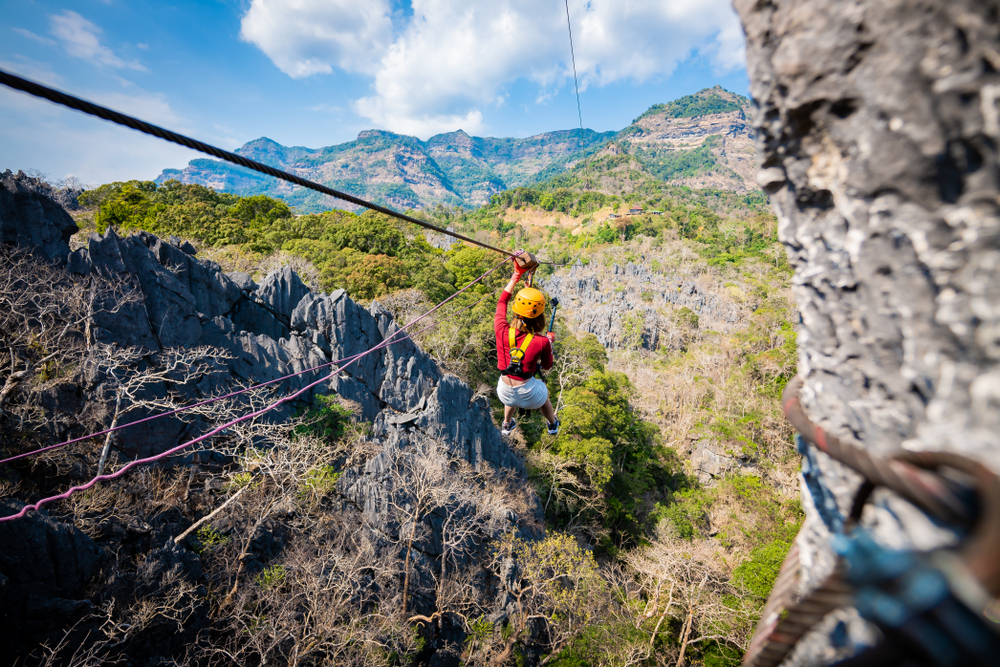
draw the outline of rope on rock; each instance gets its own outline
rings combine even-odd
[[[837,567],[821,584],[800,599],[798,595],[800,561],[797,540],[786,556],[742,664],[746,667],[776,667],[784,661],[801,638],[831,611],[854,603],[859,584],[872,589],[890,583],[897,586],[896,572],[867,575],[865,559],[880,557],[882,561],[899,561],[905,557],[924,570],[929,568],[909,553],[892,553],[877,546],[859,525],[862,511],[874,488],[884,486],[938,520],[965,532],[974,527],[981,514],[979,500],[969,486],[932,471],[945,466],[980,479],[995,477],[982,464],[960,455],[944,452],[902,452],[891,458],[878,457],[857,446],[843,442],[812,422],[803,411],[798,396],[803,384],[802,378],[796,376],[786,387],[782,396],[782,409],[799,434],[799,445],[804,454],[803,471],[807,487],[827,528],[835,537],[835,549],[839,555]],[[826,507],[830,498],[817,497],[816,492],[824,492],[806,443],[812,444],[838,462],[860,473],[864,478],[848,517],[828,516],[836,507]],[[865,617],[879,623],[878,617],[866,612]],[[913,616],[925,611],[914,607]]]
[[[333,371],[321,378],[312,382],[295,392],[249,414],[239,417],[213,429],[207,433],[159,454],[130,462],[114,473],[96,476],[85,484],[73,487],[63,493],[42,499],[33,504],[25,506],[16,514],[0,518],[0,522],[12,521],[24,517],[30,510],[36,510],[54,501],[66,499],[75,493],[89,489],[100,482],[115,479],[124,475],[133,468],[165,459],[191,446],[204,441],[234,425],[267,413],[285,403],[300,396],[314,387],[331,379],[340,372],[363,357],[388,345],[404,339],[400,338],[395,340],[386,339],[366,351],[352,357],[344,362],[330,362],[324,366],[334,365]],[[467,285],[450,297],[441,302],[406,325],[408,327],[425,318],[459,294],[467,290],[497,269],[508,260],[505,259],[478,278]],[[492,295],[487,294],[475,302],[453,313],[449,317],[474,307]],[[435,327],[446,319],[432,323],[407,337],[411,337]],[[308,369],[290,376],[300,375],[316,369]]]
[[[140,424],[149,422],[240,395],[247,392],[258,389],[337,364],[348,364],[375,350],[401,341],[401,338],[394,340],[412,326],[490,275],[509,260],[503,259],[488,271],[429,310],[397,330],[386,339],[370,350],[336,361],[332,361],[222,395],[214,397],[183,407],[112,427],[101,431],[78,437],[67,441],[13,456],[0,460],[0,464],[8,463],[90,439],[105,435]],[[435,326],[476,305],[491,295],[487,295],[475,303],[451,313],[434,325]],[[421,333],[425,328],[415,333]]]
[[[802,409],[798,395],[804,381],[799,376],[788,383],[782,395],[782,407],[788,419],[805,440],[836,460],[859,473],[867,480],[876,485],[888,488],[934,517],[952,524],[968,527],[975,518],[975,514],[969,503],[968,493],[959,484],[898,458],[889,459],[878,457],[859,447],[845,443],[809,420]]]

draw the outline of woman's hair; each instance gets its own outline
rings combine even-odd
[[[546,321],[544,313],[532,318],[525,318],[515,315],[512,321],[512,325],[518,332],[538,334],[544,333],[546,328]]]

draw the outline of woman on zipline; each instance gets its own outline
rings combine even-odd
[[[498,301],[495,318],[498,364],[501,374],[497,387],[498,396],[505,407],[501,433],[508,436],[516,426],[514,412],[517,407],[532,410],[540,409],[548,424],[548,434],[558,435],[559,422],[548,396],[548,390],[545,384],[534,376],[539,364],[547,371],[554,363],[552,348],[554,333],[544,335],[546,324],[544,312],[545,298],[542,292],[532,287],[523,288],[516,294],[512,308],[514,315],[511,324],[507,323],[507,306],[514,288],[526,270],[516,264],[513,275]]]

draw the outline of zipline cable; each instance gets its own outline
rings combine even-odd
[[[575,50],[574,48],[568,0],[565,0],[566,13],[569,36],[569,40],[571,51],[571,57],[574,76],[580,131],[581,150],[582,148],[583,132],[582,113],[576,64],[575,59]]]
[[[193,404],[116,426],[97,432],[28,452],[23,453],[0,460],[0,464],[12,462],[83,441],[112,433],[129,427],[174,415],[277,383],[337,364],[347,364],[375,350],[403,340],[404,338],[392,339],[406,332],[409,328],[493,273],[509,260],[504,259],[482,275],[426,312],[400,328],[376,346],[367,351],[340,360],[327,362],[310,368],[215,397],[210,398]],[[436,323],[435,326],[476,305],[487,297],[482,298],[474,304],[455,311]],[[425,328],[415,333],[421,333]],[[409,333],[406,337],[413,337]]]
[[[515,256],[513,252],[497,248],[473,239],[346,193],[269,166],[121,113],[0,70],[0,83],[9,87],[52,102],[132,129],[261,173],[322,193],[403,221],[408,222],[511,257]]]
[[[578,110],[579,130],[579,140],[581,153],[585,151],[583,144],[583,137],[584,129],[582,119],[582,110],[578,79],[577,68],[575,58],[575,49],[573,40],[571,20],[568,0],[565,0],[568,33],[571,52],[571,59],[573,70],[576,98]],[[570,262],[560,264],[551,264],[554,266],[568,266],[574,264],[583,253],[583,248]],[[585,176],[588,165],[585,162]],[[587,182],[585,177],[584,183],[585,189]],[[584,159],[587,159],[584,153]]]
[[[93,487],[99,482],[116,479],[135,467],[167,458],[193,445],[201,442],[241,422],[260,416],[297,397],[325,381],[329,380],[356,361],[389,344],[399,342],[403,339],[387,342],[388,339],[355,356],[342,365],[335,367],[332,372],[289,395],[281,398],[271,404],[249,414],[239,417],[213,429],[207,433],[156,455],[130,462],[114,473],[96,476],[85,484],[73,487],[60,494],[42,499],[33,504],[26,505],[16,514],[0,518],[0,522],[12,521],[24,517],[28,511],[40,509],[44,505],[59,500],[67,499],[76,492],[83,491]],[[444,300],[411,322],[412,324],[428,316],[448,300]],[[498,265],[465,287],[456,294],[463,292],[497,269]],[[476,306],[491,295],[487,294],[475,302],[457,311],[453,315]],[[436,326],[445,320],[430,324],[411,335],[416,335]],[[312,371],[308,369],[295,374],[299,375]]]

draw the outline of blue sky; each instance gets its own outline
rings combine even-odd
[[[361,129],[379,128],[422,137],[459,129],[481,136],[525,136],[578,126],[564,0],[229,0],[163,3],[140,0],[0,1],[0,67],[231,150],[262,135],[284,144],[317,147],[353,140]],[[600,131],[621,129],[648,107],[716,84],[746,95],[741,28],[726,0],[570,0],[584,126]],[[56,181],[71,176],[90,184],[134,178],[153,179],[164,167],[182,167],[195,153],[0,88],[0,169],[37,169]]]

